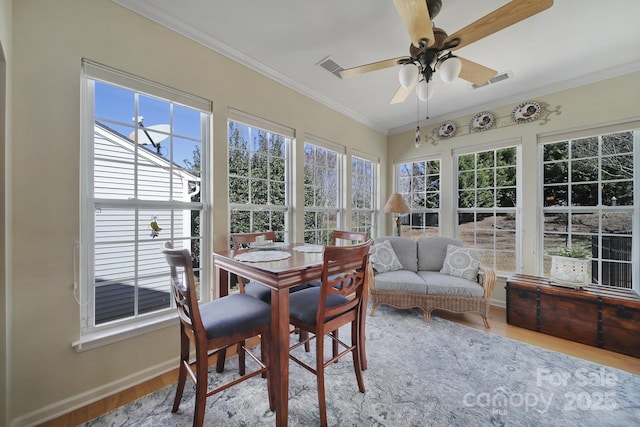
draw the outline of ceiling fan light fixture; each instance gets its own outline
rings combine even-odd
[[[399,81],[402,87],[407,88],[411,86],[415,81],[417,77],[419,72],[418,68],[415,64],[411,63],[407,63],[400,68],[399,75]]]
[[[419,82],[416,89],[417,95],[420,100],[421,101],[425,102],[431,98],[433,94],[433,85],[430,85],[423,79],[419,81]]]
[[[450,83],[456,79],[459,75],[461,71],[462,67],[462,62],[458,57],[452,56],[443,61],[439,69],[440,79],[446,83]]]

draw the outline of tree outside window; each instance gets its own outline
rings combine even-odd
[[[276,241],[287,241],[288,185],[287,175],[288,171],[288,152],[291,139],[283,135],[247,125],[239,122],[229,121],[228,128],[228,145],[230,228],[231,233],[259,232],[273,230],[276,234]]]
[[[396,191],[402,195],[410,208],[410,214],[401,217],[402,231],[402,236],[408,236],[415,239],[426,236],[439,236],[440,214],[440,159],[429,160],[404,163],[396,165],[397,181],[397,187]]]
[[[514,146],[458,155],[456,159],[457,163],[458,194],[457,213],[458,237],[465,246],[478,248],[483,252],[482,264],[501,272],[516,272],[518,268],[519,249],[518,240],[518,213],[517,209],[518,193],[518,147]]]
[[[352,202],[351,207],[352,211],[351,230],[356,231],[367,232],[370,237],[374,235],[376,197],[375,187],[376,175],[376,163],[354,155],[352,158]]]
[[[583,248],[592,254],[591,275],[593,283],[617,287],[633,288],[633,267],[632,263],[634,199],[634,161],[638,145],[637,132],[627,131],[583,138],[547,143],[542,146],[541,153],[543,168],[543,240],[544,252],[560,247]],[[551,262],[546,254],[543,259],[544,274],[548,276]]]
[[[324,244],[330,244],[332,231],[339,227],[340,200],[338,195],[342,194],[341,168],[341,159],[342,155],[332,150],[309,143],[304,143],[304,196],[305,200],[304,239],[305,243]]]

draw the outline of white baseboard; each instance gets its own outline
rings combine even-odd
[[[506,308],[506,302],[502,300],[492,299],[490,304],[493,306],[504,308]]]
[[[54,403],[21,416],[13,420],[10,424],[11,427],[31,427],[56,418],[72,411],[78,409],[149,380],[177,368],[179,364],[178,358],[159,364],[113,382],[68,398]]]

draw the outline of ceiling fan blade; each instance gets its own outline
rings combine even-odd
[[[406,88],[402,86],[399,87],[399,88],[393,97],[390,102],[390,104],[396,104],[404,102],[408,96],[415,88],[419,79],[416,78],[412,85]]]
[[[455,50],[470,44],[501,30],[532,16],[547,9],[553,5],[553,0],[514,0],[509,3],[497,9],[489,14],[449,36],[447,41],[457,38],[461,40],[460,44],[449,50]]]
[[[464,58],[458,57],[462,63],[462,68],[460,73],[459,78],[463,79],[475,84],[480,85],[485,83],[496,75],[497,75],[497,71]]]
[[[340,76],[342,79],[351,77],[374,71],[380,70],[398,65],[398,60],[406,58],[407,57],[399,57],[391,59],[385,60],[363,65],[346,69],[340,71]]]
[[[413,45],[419,48],[421,39],[428,39],[427,45],[430,46],[434,44],[435,40],[431,21],[427,5],[425,0],[394,0],[394,4],[404,23],[410,36]]]

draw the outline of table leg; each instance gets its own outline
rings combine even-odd
[[[288,422],[288,393],[289,371],[289,292],[287,288],[280,290],[272,290],[271,295],[272,319],[272,334],[273,342],[271,346],[272,356],[271,360],[272,368],[272,374],[276,404],[276,426],[281,427],[287,426]]]
[[[221,267],[216,266],[215,269],[218,280],[217,287],[215,287],[214,298],[218,298],[220,297],[227,296],[229,292],[229,275],[228,271],[220,268]]]
[[[216,266],[215,268],[216,274],[218,278],[218,283],[216,288],[215,286],[214,298],[218,298],[223,297],[228,295],[229,290],[228,281],[229,276],[229,272]],[[226,356],[226,349],[223,349],[218,352],[216,363],[216,372],[220,373],[223,372]]]
[[[368,298],[368,291],[366,283],[363,290],[363,293],[359,315],[359,319],[358,332],[359,330],[358,343],[361,362],[361,368],[364,372],[368,367],[367,363],[366,350],[366,321]]]

